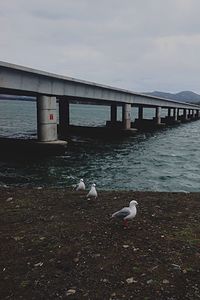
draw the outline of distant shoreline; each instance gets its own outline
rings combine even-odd
[[[34,97],[24,96],[20,96],[4,95],[0,95],[0,100],[7,100],[22,101],[30,101],[35,102],[36,100],[36,98]]]

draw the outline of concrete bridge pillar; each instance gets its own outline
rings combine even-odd
[[[168,117],[172,116],[171,115],[171,108],[168,108]]]
[[[183,109],[183,119],[186,120],[188,119],[188,113],[187,109]]]
[[[161,107],[156,107],[156,111],[155,118],[156,124],[160,124],[161,122]]]
[[[143,119],[143,106],[140,105],[138,108],[138,118],[141,122]]]
[[[116,103],[112,103],[111,106],[111,112],[110,110],[111,114],[110,116],[111,122],[112,125],[116,123],[117,121],[117,104]]]
[[[178,112],[177,108],[174,108],[173,111],[173,115],[174,121],[177,121]]]
[[[197,108],[196,113],[196,118],[198,119],[200,116],[200,112]]]
[[[180,109],[178,107],[177,112],[177,121],[179,119],[180,113]]]
[[[128,103],[124,104],[123,103],[122,110],[122,119],[123,129],[130,129],[131,127],[131,104],[126,104]]]
[[[47,142],[56,141],[57,139],[57,125],[56,104],[56,97],[52,97],[41,95],[40,94],[37,98],[37,130],[38,140],[41,142]]]
[[[62,132],[62,129],[67,128],[65,127],[69,126],[70,122],[69,111],[69,101],[65,99],[59,99],[59,124]]]
[[[193,108],[192,113],[192,118],[195,118],[195,110]]]

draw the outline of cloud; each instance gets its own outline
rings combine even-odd
[[[162,90],[172,92],[183,90],[192,90],[200,93],[200,89],[197,80],[200,69],[199,53],[200,49],[200,21],[198,13],[200,8],[200,0],[170,0],[166,1],[154,0],[100,0],[28,0],[9,0],[0,2],[0,19],[1,37],[0,41],[1,53],[1,60],[32,67],[60,74],[138,91]]]

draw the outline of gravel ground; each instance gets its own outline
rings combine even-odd
[[[109,300],[134,299],[171,300],[200,299],[200,193],[172,193],[121,191],[104,192],[100,190],[98,199],[86,200],[86,192],[78,192],[65,189],[27,188],[18,188],[0,187],[0,237],[1,241],[0,270],[0,294],[2,299],[92,299]],[[126,229],[120,220],[114,220],[110,218],[111,214],[122,207],[127,206],[132,198],[138,201],[138,212],[135,218]]]

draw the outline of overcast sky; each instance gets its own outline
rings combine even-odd
[[[156,90],[172,92],[178,92],[184,90],[191,90],[200,94],[200,0],[0,0],[0,60],[46,71],[132,90],[138,92],[143,92]]]

